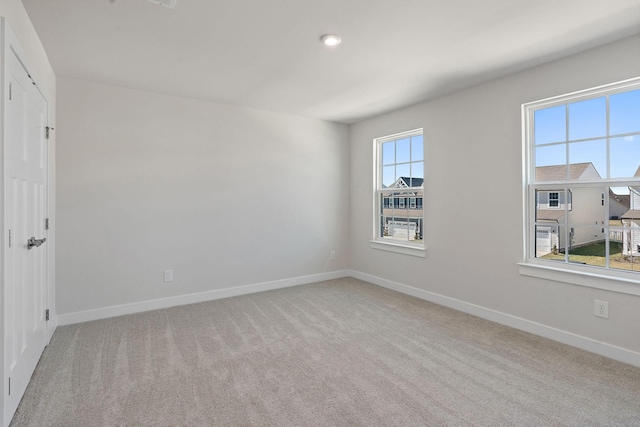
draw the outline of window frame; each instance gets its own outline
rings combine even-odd
[[[581,181],[571,180],[569,176],[563,181],[535,182],[535,130],[534,115],[537,110],[550,108],[640,89],[640,77],[524,104],[521,108],[522,122],[522,172],[523,239],[522,258],[519,267],[520,274],[578,285],[636,295],[640,295],[640,272],[626,271],[609,267],[609,250],[606,244],[606,267],[573,264],[569,262],[560,262],[541,259],[536,257],[536,191],[545,191],[550,192],[565,191],[568,198],[572,188],[601,188],[607,190],[614,187],[640,186],[640,177],[610,178],[609,163],[610,154],[609,141],[625,135],[610,135],[609,130],[610,108],[607,97],[606,113],[607,121],[607,132],[603,138],[606,142],[606,154],[607,166],[604,178]],[[609,217],[609,197],[604,197],[605,216],[604,220],[605,242],[609,241],[610,231],[617,231],[618,226],[610,230]],[[573,141],[568,139],[565,143],[569,146]],[[565,223],[565,228],[571,227],[571,223]],[[568,157],[565,164],[571,164]],[[638,132],[631,132],[635,137]]]
[[[420,135],[423,137],[422,148],[423,157],[421,161],[424,173],[426,162],[426,154],[423,127],[373,139],[373,217],[372,238],[370,242],[371,248],[386,251],[420,257],[426,257],[426,246],[424,236],[425,221],[424,216],[424,208],[420,208],[420,215],[417,219],[418,224],[422,223],[423,237],[419,242],[385,239],[378,234],[382,226],[381,221],[381,214],[384,202],[382,197],[389,197],[390,200],[394,200],[394,209],[395,209],[395,198],[420,197],[416,195],[395,195],[390,193],[405,191],[410,192],[413,187],[402,188],[382,188],[382,170],[384,166],[382,158],[382,145],[387,142],[408,138]],[[419,187],[422,194],[423,204],[425,195],[424,188],[425,176],[423,179],[423,185]],[[412,164],[417,162],[410,158],[408,162],[393,163],[395,165],[407,163]],[[409,206],[405,201],[405,208],[397,208],[409,211]]]

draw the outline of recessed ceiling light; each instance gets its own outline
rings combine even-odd
[[[321,37],[321,41],[322,41],[324,45],[332,47],[335,46],[339,45],[341,42],[341,38],[339,35],[335,34],[326,34]]]

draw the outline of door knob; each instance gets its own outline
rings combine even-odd
[[[46,238],[39,239],[35,239],[35,237],[32,237],[28,239],[27,249],[29,250],[33,248],[34,247],[38,247],[42,245],[42,244],[46,242]]]

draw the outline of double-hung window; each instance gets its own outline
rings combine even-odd
[[[524,266],[543,267],[571,275],[578,273],[640,283],[640,78],[619,83],[523,105],[525,173],[525,237]],[[576,283],[575,276],[565,281]]]
[[[402,133],[374,139],[375,175],[374,206],[374,235],[372,241],[372,247],[411,255],[424,256],[424,218],[423,207],[424,185],[424,145],[422,128]]]

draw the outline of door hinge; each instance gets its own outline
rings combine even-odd
[[[10,228],[8,231],[8,245],[10,249],[12,245],[12,233]]]
[[[8,394],[10,397],[11,393],[11,377],[9,377],[8,386]]]
[[[50,227],[49,222],[49,218],[46,218],[45,221],[45,230],[49,230]]]
[[[9,86],[9,100],[12,100],[12,84],[10,81]]]
[[[50,317],[50,314],[49,309],[46,309],[45,314],[45,320],[48,321],[49,321]]]
[[[47,140],[50,139],[50,131],[56,130],[52,127],[46,126],[45,129],[45,137]]]

